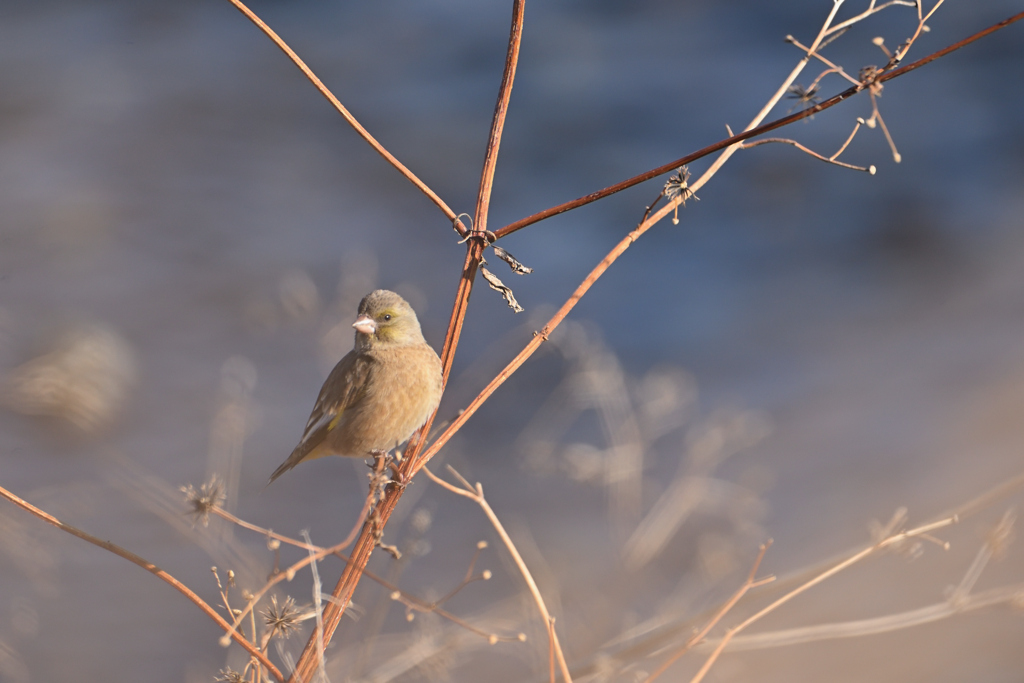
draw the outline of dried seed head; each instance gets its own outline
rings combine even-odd
[[[820,103],[820,97],[818,97],[819,89],[817,84],[805,89],[802,85],[794,83],[788,88],[786,96],[789,99],[793,99],[798,101],[798,103],[815,104]]]
[[[214,680],[220,683],[246,683],[242,673],[235,671],[229,667],[228,668],[220,670]]]
[[[208,525],[209,515],[212,510],[222,505],[226,497],[223,485],[215,474],[197,489],[190,484],[179,489],[185,496],[186,502],[191,508],[188,513],[193,517],[193,524],[201,523],[204,527]]]
[[[681,197],[681,204],[685,207],[686,200],[690,198],[698,199],[688,185],[690,174],[688,167],[682,166],[673,174],[665,184],[664,189],[664,194],[667,199],[671,201]]]
[[[316,614],[310,605],[296,606],[294,599],[289,596],[280,604],[275,594],[271,598],[271,605],[261,612],[265,622],[274,635],[280,634],[285,640],[297,629],[302,621],[312,618]]]

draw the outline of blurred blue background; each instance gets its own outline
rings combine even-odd
[[[572,662],[589,662],[612,637],[659,614],[690,617],[730,592],[765,538],[775,537],[765,570],[784,574],[867,540],[867,523],[905,505],[919,522],[1019,473],[1024,432],[1024,40],[1017,24],[885,86],[879,106],[903,158],[895,165],[880,130],[862,129],[842,159],[879,169],[875,176],[831,167],[780,144],[740,152],[682,212],[680,225],[659,224],[630,249],[575,309],[565,330],[497,393],[444,452],[446,460],[483,485],[496,511],[514,527],[554,601]],[[193,532],[175,488],[218,473],[227,480],[229,506],[246,520],[327,545],[346,535],[365,495],[362,464],[335,460],[306,464],[263,491],[265,480],[295,444],[326,372],[351,346],[351,320],[359,297],[378,286],[399,290],[415,305],[429,341],[440,349],[465,249],[442,215],[356,136],[277,48],[227,2],[8,2],[0,5],[0,358],[6,410],[0,413],[0,484],[89,532],[139,552],[219,604],[209,564],[259,580],[272,566],[261,537],[217,524]],[[490,229],[680,157],[745,126],[801,57],[784,35],[810,43],[831,2],[575,2],[528,3],[521,59],[495,180]],[[374,135],[458,211],[472,212],[507,39],[510,2],[254,2],[253,6]],[[217,646],[218,628],[185,600],[134,566],[57,532],[4,503],[0,521],[0,681],[101,680],[206,681],[240,657]],[[492,257],[491,265],[527,309],[517,317],[478,281],[441,417],[453,415],[514,355],[603,255],[639,221],[662,179],[520,231],[500,243],[536,272],[519,278]],[[719,679],[948,680],[1020,681],[1019,617],[997,612],[892,636],[725,658]],[[793,609],[776,627],[868,616],[940,600],[944,584],[956,582],[1000,508],[962,528],[959,553],[888,564],[885,571]],[[443,594],[462,576],[476,540],[492,534],[478,509],[418,480],[401,505],[390,540],[418,537],[402,586],[419,595]],[[373,667],[431,621],[407,622],[363,587],[367,615],[342,627],[335,680],[391,680]],[[521,680],[547,671],[542,630],[529,643],[461,650],[435,667],[403,671],[404,680]],[[674,482],[698,475],[714,482],[641,570],[618,558]],[[850,31],[825,52],[850,72],[886,61],[871,37],[895,47],[915,29],[914,10],[896,6]],[[1021,10],[1018,2],[945,3],[908,57],[915,59]],[[513,570],[466,588],[450,609],[465,615],[511,599],[506,632],[538,627]],[[871,105],[863,95],[783,131],[823,154],[832,154]],[[724,423],[741,444],[703,470],[692,444]],[[498,571],[503,553],[493,543],[481,561]],[[308,574],[286,590],[308,601]],[[964,655],[965,642],[985,643],[985,657]],[[838,77],[827,77],[824,97],[847,87]],[[340,571],[337,562],[320,570],[331,585]],[[821,71],[811,64],[798,81],[806,85]]]

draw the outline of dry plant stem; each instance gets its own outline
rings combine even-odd
[[[845,150],[858,132],[861,125],[862,125],[861,120],[858,120],[846,141],[843,144],[829,159],[831,161],[839,157]]]
[[[918,38],[925,27],[927,21],[943,3],[945,0],[938,0],[926,16],[922,16],[922,11],[921,0],[918,0],[917,5],[919,24],[913,36],[907,40],[903,47],[898,49],[894,57],[896,62],[901,60],[909,49]]]
[[[423,613],[433,613],[465,629],[490,641],[517,642],[521,640],[518,636],[504,636],[483,630],[472,625],[435,604],[426,602],[403,594],[400,601],[410,609]],[[381,585],[394,591],[399,590],[394,586],[386,582],[382,579],[374,579]],[[366,576],[372,578],[370,572],[363,572]]]
[[[549,647],[549,679],[551,683],[555,683],[556,679],[555,666],[555,640],[556,636],[554,628],[554,618],[548,620],[547,626]]]
[[[592,272],[542,331],[471,404],[473,411],[528,358],[589,288],[632,242],[676,208],[679,202],[670,202],[626,236]],[[365,524],[352,556],[324,612],[324,643],[329,642],[353,593],[374,546],[373,531]],[[840,102],[859,92],[860,87],[853,87],[823,103],[712,145],[635,182],[626,181],[615,186],[617,191],[674,169],[678,166],[747,139],[804,118]],[[472,280],[484,245],[482,239],[470,240],[467,256],[442,357],[444,377],[447,378],[472,286]],[[422,441],[418,441],[411,456],[404,459],[399,476],[407,481],[436,453],[468,418],[470,411],[468,407],[424,454],[417,458],[416,453],[422,446]],[[1021,13],[914,63],[879,76],[878,83],[893,78],[949,53],[1024,17]],[[541,219],[584,204],[613,192],[601,192],[544,212],[502,229],[500,236]],[[379,526],[385,525],[401,496],[402,487],[389,487],[376,509]],[[315,648],[311,639],[301,657],[291,680],[308,680],[313,671],[310,665],[314,663]],[[427,434],[433,421],[432,416],[420,433]]]
[[[246,615],[252,613],[255,606],[272,587],[283,580],[292,578],[297,571],[308,565],[313,561],[321,559],[330,555],[337,555],[344,560],[344,556],[340,555],[340,551],[349,545],[350,541],[328,548],[318,548],[314,546],[305,546],[309,554],[286,569],[272,576],[259,590],[255,592],[246,605],[236,616],[227,633],[221,638],[221,644],[226,646],[228,636],[234,637],[236,631]]]
[[[135,564],[158,577],[183,594],[226,631],[233,632],[232,628],[218,613],[196,594],[172,576],[149,561],[111,542],[102,540],[61,521],[10,492],[0,486],[0,495],[24,510],[50,524],[74,536],[123,558]],[[259,660],[278,681],[284,681],[284,676],[265,655],[241,635],[236,633],[233,638],[252,656]]]
[[[548,218],[580,207],[629,188],[646,181],[673,171],[682,166],[743,141],[780,128],[828,109],[858,93],[864,87],[858,84],[814,106],[727,138],[673,161],[628,179],[578,198],[536,213],[502,227],[493,232],[499,239],[511,233]],[[903,75],[978,40],[1023,18],[1024,12],[1012,16],[966,38],[907,65],[884,73],[876,81],[884,82]]]
[[[815,39],[805,55],[797,64],[775,93],[747,126],[743,132],[751,132],[756,129],[775,106],[783,98],[827,35],[830,27],[844,0],[834,0],[832,9]],[[710,166],[691,186],[691,191],[695,193],[709,181],[737,150],[741,149],[741,145],[731,145],[726,147]],[[857,93],[860,86],[852,90]],[[818,107],[810,107],[813,112]]]
[[[211,507],[211,512],[239,526],[262,534],[267,537],[305,549],[309,554],[283,572],[278,573],[269,580],[256,592],[242,611],[237,614],[227,634],[221,638],[221,644],[227,646],[229,637],[234,637],[236,630],[244,619],[247,613],[252,614],[255,606],[268,590],[283,579],[291,580],[296,571],[313,562],[335,553],[344,559],[339,552],[351,544],[365,521],[373,502],[374,494],[372,489],[367,495],[358,519],[346,539],[332,547],[324,549],[308,543],[304,543],[250,523],[217,506]]]
[[[901,160],[901,156],[896,148],[895,143],[882,117],[878,108],[875,91],[872,88],[869,92],[873,111],[870,121],[876,120],[881,128],[885,138],[890,148],[895,162],[900,164]]]
[[[991,34],[1024,18],[1024,12],[1020,12],[970,36],[911,63],[884,73],[876,81],[883,83],[894,78],[901,76],[910,71],[914,70]]]
[[[533,354],[563,320],[590,288],[617,259],[643,234],[675,209],[686,197],[682,195],[667,203],[624,237],[595,267],[556,313],[513,360],[494,378],[415,462],[415,466],[410,474],[415,475],[443,446],[497,389]]]
[[[645,683],[650,683],[666,671],[681,657],[704,639],[713,627],[717,625],[721,620],[739,601],[749,590],[773,581],[775,577],[769,576],[759,580],[755,579],[757,571],[772,541],[770,539],[759,547],[759,551],[746,580],[733,595],[718,611],[700,631],[687,640],[685,644],[668,658],[661,666],[645,679]]]
[[[384,496],[376,507],[376,523],[366,521],[345,568],[323,611],[323,636],[322,647],[326,648],[333,636],[369,560],[372,551],[376,546],[376,531],[383,528],[395,508],[403,490],[402,486],[389,486]],[[314,633],[307,643],[296,665],[290,681],[311,681],[317,666],[317,639]],[[403,470],[411,460],[407,458],[403,462]]]
[[[813,157],[825,162],[853,170],[865,172],[870,172],[870,168],[858,166],[838,161],[835,158],[842,150],[832,157],[826,157],[817,153],[798,142],[794,140],[786,138],[765,138],[749,143],[743,143],[739,148],[746,149],[769,143],[781,143],[791,145]],[[842,146],[845,148],[846,144]]]
[[[554,621],[547,609],[542,596],[526,564],[512,540],[484,496],[481,483],[472,485],[453,468],[448,465],[448,470],[459,479],[463,487],[454,486],[433,474],[429,469],[424,469],[428,477],[437,484],[458,495],[468,498],[479,505],[501,538],[525,581],[549,633],[549,641],[559,665],[564,681],[571,683],[572,679],[554,628]],[[555,681],[554,670],[550,680]]]
[[[734,638],[731,643],[731,650],[758,649],[833,639],[856,637],[891,632],[941,620],[968,611],[1019,600],[1024,593],[1024,584],[1006,586],[972,595],[972,591],[987,564],[1011,536],[1016,517],[1011,507],[992,531],[987,534],[984,542],[956,588],[941,602],[921,608],[874,618],[790,629]],[[926,533],[918,538],[934,540],[942,547],[948,547],[945,543],[933,539]]]
[[[845,29],[865,19],[873,14],[895,5],[915,7],[919,5],[920,0],[915,1],[909,0],[891,0],[880,5],[876,5],[876,0],[871,0],[868,9],[863,12],[828,29],[825,33],[826,36]],[[839,0],[836,4],[839,5],[843,4],[843,0]],[[939,0],[940,5],[943,0]]]
[[[494,233],[499,239],[507,234],[539,220],[594,201],[690,163],[695,160],[719,150],[724,150],[712,165],[690,188],[695,193],[708,181],[738,148],[737,143],[754,136],[800,119],[837,103],[842,93],[827,101],[798,113],[778,120],[759,129],[758,125],[783,97],[810,59],[809,55],[801,59],[783,83],[746,128],[744,132],[663,166],[563,205],[558,206],[504,227]],[[830,14],[810,49],[815,50],[821,42],[827,29],[843,2],[834,2]],[[858,84],[846,97],[856,93],[862,87]]]
[[[322,587],[313,551],[308,552],[311,559],[310,565],[313,581],[314,609],[316,613],[316,625],[314,636],[317,642],[321,642],[323,627],[321,606],[322,594]],[[326,673],[326,665],[324,651],[321,647],[317,652],[317,683],[324,683],[328,681]],[[303,530],[302,534],[304,539],[308,544],[312,545],[308,531]],[[384,457],[378,457],[379,463],[383,468]],[[371,497],[376,484],[371,484]]]
[[[456,215],[448,205],[409,169],[388,151],[366,130],[312,71],[305,63],[274,31],[243,3],[239,0],[228,0],[266,35],[287,55],[306,77],[343,117],[346,121],[366,142],[415,186],[442,211],[449,220],[453,221],[461,234],[466,234],[467,230],[457,219]]]
[[[323,612],[323,646],[330,642],[359,582],[376,542],[373,524],[365,522],[346,567],[338,581]],[[452,315],[441,356],[444,382],[446,383],[466,312],[479,259],[484,247],[483,240],[473,239],[468,243],[466,260],[460,279]],[[431,415],[427,422],[412,439],[399,469],[398,480],[407,482],[412,476],[418,450],[422,447],[422,435],[428,434],[435,415]],[[309,681],[314,672],[316,663],[315,633],[307,643],[289,681]],[[402,485],[388,487],[375,510],[376,525],[379,530],[384,528],[404,490]]]
[[[1024,473],[1020,473],[990,490],[985,492],[973,499],[962,505],[958,506],[949,513],[950,516],[955,516],[961,519],[974,515],[996,502],[1009,496],[1024,488]]]
[[[210,512],[228,521],[272,539],[307,550],[319,550],[320,546],[310,546],[303,542],[275,532],[271,530],[253,524],[241,519],[220,507],[210,507]],[[340,544],[342,549],[345,545]]]
[[[700,683],[733,637],[763,617],[794,598],[871,555],[885,548],[910,538],[925,536],[935,530],[955,524],[959,520],[955,515],[935,522],[923,525],[914,529],[894,534],[881,541],[858,552],[789,592],[779,598],[735,627],[728,630],[715,649],[695,676],[691,679],[691,683]]]
[[[221,644],[226,646],[230,643],[230,639],[247,615],[251,618],[254,607],[273,586],[284,580],[290,580],[298,571],[312,562],[334,554],[345,563],[351,560],[340,552],[352,542],[346,541],[330,547],[324,548],[275,533],[268,529],[246,522],[219,508],[212,508],[211,512],[243,527],[266,536],[308,551],[307,555],[287,568],[274,574],[253,596],[237,616],[231,626],[232,630],[222,637]],[[477,628],[436,604],[429,603],[405,592],[383,578],[369,571],[364,571],[365,576],[391,592],[400,592],[402,602],[411,608],[421,612],[432,612],[469,631],[488,639],[493,638],[510,642],[518,639],[513,636],[503,636]]]
[[[495,109],[481,177],[474,222],[474,231],[486,232],[489,206],[493,185],[493,181],[501,139],[519,56],[524,16],[525,0],[514,0],[512,24],[503,76]]]
[[[730,652],[766,649],[800,644],[881,634],[929,624],[967,612],[1003,604],[1018,604],[1024,594],[1024,582],[988,590],[971,596],[955,604],[948,600],[921,608],[885,616],[853,621],[826,624],[768,632],[734,638],[730,644]]]
[[[398,485],[389,487],[375,509],[374,523],[365,523],[358,538],[351,558],[341,576],[323,613],[323,644],[316,643],[316,634],[309,639],[290,680],[309,681],[312,675],[318,646],[327,647],[354,592],[377,541],[376,533],[383,529],[402,494],[405,482],[409,481],[414,473],[425,435],[429,434],[437,411],[434,412],[412,440],[398,472]],[[505,68],[491,130],[477,205],[479,222],[481,215],[485,223],[500,138],[515,73],[521,40],[524,0],[515,0]],[[441,356],[443,384],[446,384],[461,332],[477,270],[488,240],[485,236],[469,241],[466,258],[455,299],[452,315]]]
[[[860,86],[859,81],[846,73],[844,69],[818,53],[814,53],[814,57],[826,65],[830,68],[817,77],[812,83],[809,89],[818,84],[823,77],[829,73],[837,73],[855,86]],[[806,53],[810,50],[792,36],[787,36],[787,42],[788,42]]]
[[[448,328],[441,355],[443,385],[446,386],[459,341],[476,275],[485,246],[483,240],[470,240],[467,246],[466,257],[458,285]],[[423,435],[429,434],[435,418],[436,412],[419,432]],[[419,441],[413,455],[422,449],[423,443]]]

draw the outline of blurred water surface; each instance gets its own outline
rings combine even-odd
[[[843,159],[879,167],[875,177],[827,166],[782,145],[741,152],[679,215],[640,239],[578,306],[564,329],[472,419],[445,454],[469,479],[482,482],[548,594],[572,662],[601,664],[613,638],[634,626],[689,618],[726,596],[742,580],[761,540],[774,536],[765,571],[786,574],[868,539],[868,523],[907,505],[915,522],[942,512],[1021,472],[1024,434],[1024,128],[1024,42],[1017,25],[886,86],[879,103],[904,160],[895,165],[879,130],[862,130]],[[350,322],[359,298],[377,285],[400,290],[416,307],[428,340],[439,348],[464,251],[442,215],[357,138],[275,47],[226,2],[8,2],[0,6],[0,356],[7,410],[0,412],[0,483],[69,522],[151,559],[219,605],[210,563],[256,584],[272,566],[260,537],[218,523],[193,533],[176,488],[218,472],[226,481],[229,507],[254,523],[326,544],[344,536],[363,501],[363,464],[317,460],[263,490],[266,478],[294,445],[325,373],[351,345]],[[831,2],[564,2],[529,4],[522,53],[495,182],[491,229],[667,162],[745,125],[800,57],[782,36],[811,41]],[[507,39],[509,3],[453,2],[258,2],[252,8],[282,35],[377,138],[459,211],[471,212]],[[108,680],[204,681],[244,659],[217,646],[218,629],[189,603],[140,570],[5,506],[0,509],[0,681]],[[448,607],[531,641],[492,646],[427,614],[410,623],[371,587],[356,595],[364,618],[342,623],[333,680],[523,680],[546,675],[547,650],[539,624],[482,515],[468,503],[417,480],[387,534],[408,549],[402,565],[378,556],[372,565],[418,596],[441,596],[461,578],[478,538],[493,539],[480,562],[496,571],[496,581],[465,588]],[[463,407],[641,215],[660,187],[656,181],[511,235],[503,244],[536,272],[521,278],[492,263],[528,311],[517,318],[479,282],[441,416]],[[1020,616],[995,610],[893,635],[726,657],[715,670],[721,680],[1021,680]],[[949,554],[930,548],[913,564],[891,557],[774,619],[777,628],[886,614],[941,600],[943,587],[958,580],[1002,506],[961,526]],[[910,57],[914,59],[1019,11],[1019,2],[993,1],[944,4]],[[869,39],[880,34],[892,48],[913,31],[913,9],[896,7],[844,36],[826,54],[852,71],[885,58]],[[786,132],[829,155],[870,105],[859,97]],[[1012,548],[991,581],[1020,581],[1020,550]],[[405,670],[390,657],[427,642],[422,661]],[[308,601],[308,574],[286,589]],[[608,679],[630,681],[643,660]],[[836,78],[824,82],[825,97],[846,87]],[[332,584],[340,567],[325,563],[320,573]]]

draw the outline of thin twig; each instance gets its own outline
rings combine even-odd
[[[247,614],[253,612],[255,606],[272,587],[283,580],[291,580],[297,571],[315,561],[331,555],[336,555],[345,559],[339,552],[350,544],[346,543],[326,548],[295,543],[306,548],[309,554],[286,569],[271,576],[261,588],[255,592],[241,611],[237,613],[229,631],[222,638],[222,645],[228,636],[232,636]]]
[[[853,129],[847,139],[840,147],[829,159],[833,160],[839,157],[845,150],[858,132],[861,125],[864,125],[863,119],[858,118]]]
[[[891,0],[880,5],[875,6],[875,0],[872,0],[867,10],[851,18],[839,23],[832,27],[827,31],[826,35],[843,30],[865,19],[870,16],[887,8],[896,5],[913,7],[917,5],[920,0]],[[841,0],[835,4],[842,4]]]
[[[748,591],[775,580],[775,576],[770,576],[759,579],[755,579],[758,568],[772,542],[770,539],[759,547],[759,551],[746,580],[727,602],[723,605],[701,630],[695,634],[680,648],[675,652],[645,680],[645,683],[651,683],[675,663],[681,657],[704,639],[713,627],[717,625],[721,620],[739,601]]]
[[[554,206],[511,223],[493,232],[499,239],[528,226],[551,217],[583,206],[669,172],[742,141],[761,135],[814,115],[852,97],[863,87],[858,84],[814,106],[719,141],[685,156],[620,182],[570,201]],[[910,64],[884,73],[878,78],[878,82],[886,82],[927,64],[1024,18],[1023,11]]]
[[[817,84],[823,76],[829,73],[837,73],[854,85],[859,85],[859,81],[846,73],[842,67],[837,65],[816,51],[813,56],[820,61],[830,67],[812,82],[812,86]],[[810,49],[801,43],[791,35],[786,35],[786,41],[806,53],[809,53]]]
[[[882,634],[933,623],[960,614],[1001,604],[1018,604],[1024,597],[1024,582],[987,590],[968,597],[961,603],[954,605],[947,600],[920,608],[883,616],[844,622],[832,623],[766,632],[733,638],[730,643],[729,652],[735,652],[773,648],[831,640]]]
[[[671,212],[680,202],[674,201],[668,203],[631,232],[602,260],[541,332],[471,404],[474,410],[529,357],[600,276],[636,239]],[[374,546],[373,530],[364,525],[350,562],[333,592],[334,599],[325,610],[325,642],[330,639],[352,594]],[[479,258],[486,240],[476,239],[470,242],[442,358],[445,379],[448,373],[461,327]],[[675,162],[644,179],[672,170],[690,161],[814,114],[856,94],[861,89],[853,87],[820,104],[776,121],[746,131]],[[399,475],[405,482],[410,479],[468,418],[468,408],[421,457],[415,457],[422,445],[422,439],[416,439],[412,455],[404,460]],[[877,83],[903,74],[1024,17],[1022,13],[919,61],[880,76]],[[505,234],[548,216],[585,204],[612,193],[602,191],[578,200],[575,204],[563,205],[503,228]],[[389,487],[374,513],[379,525],[385,525],[402,494],[402,486]],[[309,642],[295,672],[305,678],[312,671],[308,669],[313,653]],[[615,192],[643,180],[620,182]],[[433,420],[433,415],[420,433],[429,433],[429,427]],[[795,69],[789,80],[790,84],[800,69]],[[701,180],[705,181],[709,174],[705,173]]]
[[[272,673],[278,681],[284,681],[284,676],[270,660],[242,635],[235,632],[230,625],[209,605],[190,589],[165,571],[141,557],[111,542],[102,540],[75,527],[64,523],[48,513],[22,499],[4,488],[0,486],[0,497],[5,498],[17,506],[50,524],[74,536],[123,558],[133,563],[158,577],[173,587],[190,600],[227,632],[233,633],[233,639]]]
[[[409,169],[405,166],[375,139],[358,121],[280,36],[239,0],[228,0],[277,45],[342,116],[349,125],[379,154],[434,203],[456,227],[460,234],[467,234],[468,230],[458,219],[454,211],[432,190]]]
[[[492,124],[484,161],[477,201],[474,223],[474,231],[485,232],[487,228],[487,221],[498,154],[517,66],[520,49],[524,18],[525,0],[514,0],[509,45],[506,55],[506,60],[498,98],[492,120]]]
[[[910,48],[916,41],[924,29],[928,20],[939,8],[943,4],[944,0],[938,0],[926,16],[922,16],[922,9],[921,2],[924,0],[917,0],[917,6],[919,23],[914,35],[904,43],[902,47],[898,48],[892,59],[893,63],[899,63]]]
[[[318,643],[322,643],[323,629],[322,611],[321,607],[323,594],[317,566],[317,558],[311,549],[308,555],[310,559],[310,567],[313,579],[313,607],[316,617],[316,626],[313,635]],[[326,665],[323,647],[317,647],[317,683],[329,683],[326,673]],[[308,530],[303,530],[302,534],[307,543],[312,545]],[[379,458],[382,463],[383,458]]]
[[[746,149],[769,143],[779,143],[788,144],[793,146],[815,158],[824,162],[850,169],[869,173],[874,175],[875,166],[862,167],[838,161],[834,157],[826,157],[817,153],[798,142],[794,140],[786,138],[765,138],[753,142],[741,144],[741,149]],[[844,143],[843,150],[847,146]]]
[[[911,71],[926,65],[972,43],[1014,23],[1024,18],[1024,12],[1020,12],[991,26],[916,61],[901,67],[886,72],[878,78],[878,82],[884,82],[901,76]]]
[[[324,611],[323,644],[329,643],[353,594],[377,541],[376,533],[385,526],[404,490],[404,483],[411,479],[420,460],[419,454],[424,445],[424,435],[428,435],[436,415],[436,411],[412,438],[397,475],[399,485],[389,487],[375,508],[373,516],[374,524],[365,524],[356,542],[351,560],[342,574]],[[477,205],[483,212],[485,221],[496,159],[508,101],[513,83],[522,34],[523,0],[515,0],[505,68],[494,116]],[[490,240],[484,226],[474,225],[483,237],[470,240],[441,357],[442,363],[442,383],[446,384],[459,340],[477,270],[484,250]],[[306,681],[311,675],[315,649],[313,637],[307,643],[293,674],[291,681]]]
[[[959,520],[955,515],[906,531],[893,534],[883,540],[856,553],[785,594],[735,627],[728,630],[696,675],[692,678],[690,683],[700,683],[733,637],[760,619],[801,594],[875,553],[892,545],[903,542],[908,539],[925,535],[935,530],[955,524]]]
[[[429,469],[423,468],[432,481],[455,494],[468,498],[479,505],[501,538],[525,581],[549,633],[549,641],[557,659],[565,683],[571,683],[572,679],[553,624],[553,619],[548,611],[538,587],[517,548],[484,496],[482,484],[472,485],[449,464],[448,469],[462,484],[461,488],[451,484],[436,476]],[[552,683],[555,679],[552,671]]]
[[[901,163],[901,156],[878,108],[875,86],[872,86],[869,91],[873,112],[871,118],[867,121],[870,125],[876,120],[881,128],[889,146],[895,163]],[[880,86],[877,86],[880,90]]]

